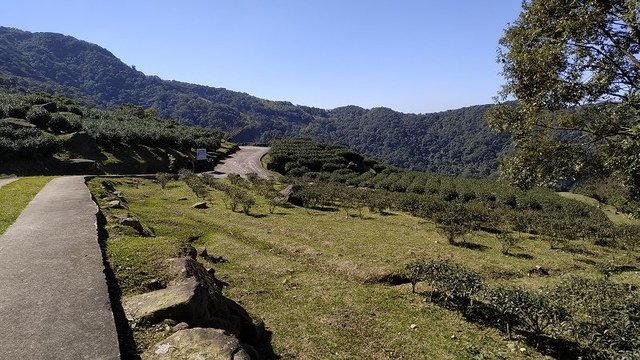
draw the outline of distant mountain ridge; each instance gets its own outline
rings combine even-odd
[[[291,137],[305,137],[347,145],[357,151],[392,164],[412,169],[478,177],[488,176],[496,172],[499,156],[508,142],[508,135],[492,133],[484,123],[483,116],[489,104],[430,114],[405,114],[385,108],[364,109],[356,106],[347,106],[329,110],[258,98],[245,93],[176,81],[163,80],[156,76],[149,76],[125,64],[107,50],[93,44],[57,33],[33,33],[0,26],[0,87],[12,91],[45,91],[83,98],[94,105],[110,107],[128,103],[154,108],[160,116],[223,130],[237,142],[267,142],[273,139]]]

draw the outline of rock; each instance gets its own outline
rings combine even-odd
[[[236,338],[227,334],[222,330],[218,329],[202,328],[193,328],[179,331],[173,334],[166,339],[154,345],[146,352],[142,354],[142,360],[182,359],[215,360],[244,360],[257,359],[257,355],[254,349],[250,346],[243,344]]]
[[[115,191],[115,187],[112,181],[108,180],[105,180],[101,182],[101,187],[106,190],[110,192],[114,192]]]
[[[119,217],[118,223],[121,225],[133,228],[135,230],[141,235],[144,235],[144,229],[140,221],[132,217],[128,214],[123,217]]]
[[[166,325],[173,326],[177,325],[176,321],[175,321],[171,319],[165,319],[162,323]]]
[[[241,312],[223,296],[219,287],[216,283],[217,279],[212,278],[201,264],[194,260],[188,258],[168,259],[166,263],[169,268],[169,273],[173,279],[166,288],[142,294],[125,297],[122,302],[123,307],[128,319],[137,323],[158,323],[166,319],[170,319],[178,323],[184,322],[192,326],[208,326],[224,329],[243,338],[252,338],[251,330],[245,329],[245,322],[253,323],[250,317],[243,318]],[[253,336],[257,332],[253,329]]]
[[[300,185],[289,185],[279,193],[282,197],[282,201],[290,203],[294,205],[300,206],[304,205],[302,199],[295,195],[298,190],[300,189]]]
[[[125,208],[120,200],[113,200],[108,203],[108,207],[111,208],[116,209],[120,209]]]
[[[189,245],[185,252],[188,257],[194,260],[196,260],[198,253],[198,252],[193,246]]]
[[[536,276],[550,276],[550,274],[547,269],[546,269],[539,265],[535,265],[537,266],[535,268],[528,271],[528,276],[530,277],[535,275]]]
[[[208,255],[207,248],[205,247],[203,248],[198,248],[197,251],[198,255],[203,258],[208,259],[209,257],[209,253]]]
[[[166,263],[169,268],[169,274],[173,279],[165,289],[158,290],[143,294],[125,297],[122,301],[124,310],[128,319],[135,324],[156,324],[166,319],[170,319],[178,323],[184,322],[191,326],[213,327],[226,330],[235,335],[243,342],[254,344],[260,341],[264,337],[266,330],[261,322],[256,323],[242,307],[231,300],[224,297],[221,291],[221,281],[211,276],[201,264],[194,260],[188,258],[168,259]]]
[[[205,202],[198,202],[191,206],[196,209],[207,209],[209,207],[207,203]]]
[[[179,197],[178,201],[185,201],[189,199],[185,197],[184,197],[180,198]]]
[[[410,327],[413,331],[414,330],[418,327],[417,324],[411,324]]]
[[[173,326],[171,330],[175,332],[188,329],[189,327],[188,323],[182,322]]]

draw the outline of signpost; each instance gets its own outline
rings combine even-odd
[[[207,162],[207,152],[205,148],[197,148],[196,151],[196,161],[194,161],[194,170],[192,171],[196,172],[198,170],[195,168],[202,168],[196,166],[196,163],[200,164],[202,162]]]

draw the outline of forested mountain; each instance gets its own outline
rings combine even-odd
[[[64,95],[83,98],[93,105],[113,107],[128,103],[154,108],[163,117],[223,130],[237,142],[267,142],[274,139],[289,137],[306,137],[343,144],[365,154],[392,164],[414,169],[471,176],[486,176],[495,172],[499,155],[507,143],[508,136],[493,133],[484,125],[483,117],[488,105],[478,106],[432,114],[405,114],[385,108],[363,109],[353,105],[329,110],[296,105],[289,102],[264,100],[244,93],[175,81],[162,80],[156,76],[149,76],[125,64],[107,50],[93,44],[55,33],[32,33],[0,26],[0,88],[11,90],[55,92]]]

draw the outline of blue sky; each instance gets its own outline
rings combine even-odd
[[[495,60],[498,41],[507,23],[515,20],[520,10],[520,0],[470,1],[400,0],[284,0],[166,1],[162,0],[126,1],[116,0],[72,1],[4,1],[0,13],[0,25],[31,31],[59,32],[105,47],[126,63],[148,74],[170,79],[226,88],[273,100],[286,100],[298,104],[328,108],[351,104],[368,108],[383,106],[406,112],[425,113],[491,102],[503,81]]]

